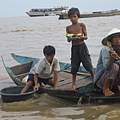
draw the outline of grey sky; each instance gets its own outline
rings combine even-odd
[[[27,16],[26,11],[28,11],[32,8],[43,8],[50,7],[65,6],[65,5],[69,7],[69,8],[74,7],[78,7],[81,13],[88,12],[99,11],[103,11],[107,10],[116,9],[120,10],[120,0],[0,0],[0,17],[10,17],[23,16]]]

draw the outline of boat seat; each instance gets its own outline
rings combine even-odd
[[[29,73],[29,72],[21,74],[15,76],[15,78],[22,78],[26,77]]]
[[[29,73],[30,70],[33,63],[34,62],[29,62],[27,63],[26,63],[14,66],[10,68],[11,72],[14,73],[14,78],[18,79],[22,81]]]
[[[23,74],[17,75],[14,77],[20,79],[23,83],[27,83],[28,77],[29,72]]]

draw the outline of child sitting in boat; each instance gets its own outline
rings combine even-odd
[[[55,88],[56,89],[58,89],[57,84],[58,76],[58,72],[60,69],[59,63],[58,59],[54,57],[55,55],[55,49],[54,47],[49,45],[50,46],[45,46],[43,50],[44,55],[45,57],[40,60],[39,61],[30,71],[28,76],[28,80],[26,85],[21,92],[21,93],[25,93],[31,86],[34,86],[34,90],[38,90],[41,85],[42,87],[46,85],[47,84]],[[54,71],[54,80],[51,76]]]
[[[72,70],[71,68],[72,80],[72,90],[76,90],[76,75],[78,71],[81,61],[86,70],[90,72],[92,77],[92,80],[94,80],[94,73],[92,64],[89,52],[87,47],[84,41],[85,40],[88,38],[87,35],[86,27],[84,23],[79,23],[78,20],[80,17],[80,13],[78,9],[79,8],[71,8],[68,12],[68,16],[70,20],[72,23],[72,25],[66,27],[67,39],[68,42],[72,42],[71,55],[71,62]]]
[[[120,90],[120,56],[119,58],[120,54],[120,30],[115,28],[113,29],[112,29],[102,41],[102,43],[104,46],[101,50],[99,58],[96,69],[95,74],[95,84],[98,88],[102,89],[105,96],[110,96],[114,94],[115,94],[114,91],[115,89]]]

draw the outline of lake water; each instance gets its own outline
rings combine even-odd
[[[58,20],[58,16],[49,16],[45,17],[38,17],[34,18],[28,17],[4,18],[0,18],[0,55],[4,57],[9,67],[17,64],[10,55],[10,53],[14,53],[20,55],[35,57],[39,58],[43,56],[42,50],[45,45],[51,45],[55,46],[56,50],[56,55],[60,61],[69,62],[70,64],[70,55],[71,43],[68,43],[65,36],[66,34],[65,27],[71,24],[69,20]],[[39,98],[35,99],[31,99],[23,102],[7,103],[0,103],[0,120],[28,120],[26,119],[33,120],[74,120],[113,120],[111,119],[120,120],[120,104],[104,105],[95,105],[91,104],[83,105],[79,105],[66,101],[56,98],[50,96],[46,94],[42,94]],[[85,41],[87,45],[91,55],[93,65],[95,68],[100,50],[102,47],[101,41],[112,28],[119,28],[120,24],[120,16],[110,16],[112,17],[106,17],[84,18],[78,20],[86,25],[87,29],[88,36],[88,40]],[[4,68],[1,57],[0,60],[0,89],[6,87],[15,85],[10,78]],[[0,100],[1,102],[1,97]]]

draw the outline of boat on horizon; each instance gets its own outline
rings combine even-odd
[[[34,17],[45,16],[49,16],[60,15],[62,11],[67,10],[68,10],[68,7],[66,6],[62,6],[60,7],[46,8],[36,8],[32,9],[28,12],[26,12],[30,17]]]
[[[120,10],[116,9],[112,10],[106,11],[97,11],[90,13],[86,12],[88,13],[84,13],[80,14],[80,18],[85,18],[98,17],[104,17],[113,16],[120,15]],[[59,15],[59,19],[68,19],[68,11],[64,11],[66,12],[61,12],[63,13]]]

